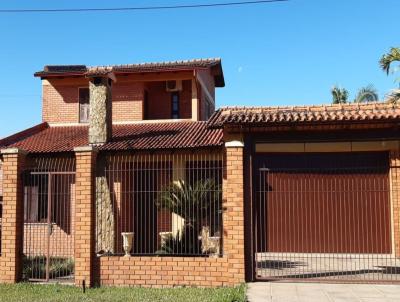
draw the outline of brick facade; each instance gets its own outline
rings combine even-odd
[[[81,79],[83,80],[65,81],[56,80],[50,81],[44,81],[42,90],[43,98],[43,102],[42,117],[43,121],[50,123],[79,123],[79,88],[88,88],[89,86],[87,79]],[[122,122],[143,120],[143,82],[133,82],[131,83],[117,83],[113,85],[112,92],[112,101],[113,122]]]
[[[2,230],[1,234],[2,252],[0,262],[0,281],[6,283],[14,283],[20,280],[22,267],[23,231],[23,203],[22,180],[22,172],[25,162],[25,153],[17,149],[7,149],[3,151],[3,167],[4,171],[3,178],[3,207]]]
[[[190,286],[212,287],[219,286],[234,286],[245,282],[244,235],[244,227],[243,204],[244,200],[243,187],[243,147],[229,147],[226,151],[226,170],[224,171],[223,188],[223,256],[218,258],[210,257],[122,257],[100,257],[95,270],[98,274],[97,279],[101,285],[131,285],[151,287]]]
[[[220,258],[196,257],[100,257],[100,279],[101,285],[122,286],[168,287],[177,286],[198,286],[205,287],[228,286],[237,285],[245,280],[239,275],[231,276],[230,267],[233,263],[229,257],[224,256]]]
[[[166,89],[165,82],[150,82],[146,84],[146,88],[148,96],[148,105],[147,113],[148,119],[171,119],[172,113],[171,92],[167,92]],[[180,102],[179,107],[179,113],[181,119],[190,119],[192,114],[192,107],[191,100],[192,96],[191,91],[191,80],[182,80],[182,91],[179,91]]]
[[[95,236],[95,211],[94,207],[95,203],[95,169],[97,153],[95,149],[91,147],[76,148],[76,184],[75,189],[76,193],[75,202],[75,249],[75,283],[81,286],[85,282],[86,286],[92,286],[94,283],[93,277]]]
[[[400,256],[400,155],[399,151],[391,151],[390,154],[390,169],[391,191],[392,213],[392,220],[393,240],[394,238],[393,247],[393,251],[396,256]]]
[[[148,119],[171,119],[171,93],[166,91],[166,74],[162,77],[146,77],[148,81],[139,80],[137,77],[119,77],[112,87],[112,116],[113,122],[133,122],[145,119],[145,112],[146,110]],[[47,79],[42,81],[42,120],[51,124],[70,123],[79,123],[79,88],[89,88],[89,80],[81,76],[81,78]],[[169,75],[169,79],[176,77],[182,81],[183,90],[179,92],[180,96],[180,119],[192,119],[192,86],[191,81],[195,79],[187,73],[175,73]],[[213,110],[215,107],[215,103],[208,107],[206,105],[204,89],[200,87],[198,97],[200,120],[206,120],[209,116],[207,110]],[[199,76],[204,84],[210,92],[213,98],[215,97],[215,87],[213,78],[209,71],[199,71]],[[145,90],[147,93],[147,104],[145,104]]]

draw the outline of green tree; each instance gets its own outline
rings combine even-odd
[[[332,98],[332,103],[335,104],[342,104],[347,103],[348,99],[348,92],[345,88],[341,88],[337,86],[333,86],[331,90]]]
[[[400,100],[400,89],[392,89],[386,96],[386,101],[393,104],[398,103]]]
[[[360,88],[356,96],[354,101],[355,103],[370,102],[376,102],[380,99],[379,98],[377,91],[374,87],[374,86],[370,84],[368,86]]]
[[[398,47],[392,47],[389,51],[388,53],[384,54],[381,58],[379,62],[382,69],[384,71],[388,74],[392,71],[393,72],[397,72],[400,68],[400,48]],[[400,101],[400,89],[393,89],[393,90],[389,92],[386,96],[386,101],[390,102],[391,103],[396,103]],[[393,69],[393,64],[396,64],[394,63],[398,63],[397,67]],[[397,82],[400,79],[396,79]]]
[[[393,63],[398,62],[400,63],[400,48],[398,47],[392,47],[388,53],[384,54],[381,58],[379,62],[382,69],[384,71],[388,74],[389,74],[391,70],[394,71],[397,71],[400,66],[399,66],[394,70],[393,70],[392,65]]]

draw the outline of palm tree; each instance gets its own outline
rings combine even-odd
[[[379,62],[382,69],[384,71],[385,71],[388,75],[392,68],[392,64],[395,62],[400,62],[400,48],[398,47],[392,47],[388,53],[384,54],[381,58]],[[386,95],[386,101],[390,103],[396,103],[400,101],[400,89],[394,89]],[[397,71],[400,67],[400,65],[393,71],[393,72]],[[399,80],[398,78],[396,81]]]
[[[221,199],[221,186],[217,184],[213,179],[203,179],[191,184],[182,180],[175,181],[165,187],[159,192],[156,203],[158,208],[165,209],[177,214],[184,219],[184,226],[181,231],[182,239],[177,238],[173,240],[169,238],[168,243],[174,246],[178,246],[187,253],[194,253],[200,250],[198,237],[203,223],[211,221],[219,221],[219,203]]]
[[[396,62],[400,62],[400,48],[398,47],[392,47],[388,53],[384,54],[381,58],[379,62],[382,69],[384,71],[385,71],[388,75],[390,71],[393,63]]]
[[[379,98],[377,91],[372,84],[369,85],[360,89],[359,90],[354,101],[355,103],[370,102],[376,102],[380,99]]]
[[[399,102],[400,102],[400,89],[392,89],[386,96],[386,101],[389,103],[395,104]]]
[[[337,86],[333,86],[331,90],[332,98],[332,103],[335,104],[340,104],[347,103],[348,99],[348,92],[345,88],[341,88]]]

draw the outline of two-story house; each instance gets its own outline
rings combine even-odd
[[[63,66],[48,66],[34,75],[42,80],[43,104],[43,123],[1,140],[0,171],[0,282],[15,282],[19,280],[73,282],[78,285],[193,286],[234,286],[246,281],[270,280],[367,281],[399,282],[400,260],[400,137],[399,133],[400,107],[396,104],[379,103],[270,107],[228,107],[215,110],[215,89],[225,85],[221,62],[218,58],[186,61],[88,67],[83,65]]]
[[[113,72],[112,99],[112,119],[114,124],[120,124],[151,120],[191,120],[196,121],[207,120],[215,110],[215,88],[225,86],[220,59],[205,59],[188,61],[138,64],[100,67],[87,67],[83,65],[69,66],[45,66],[44,71],[36,72],[34,76],[42,78],[43,96],[43,121],[51,125],[89,123],[89,82],[88,73],[106,73],[108,69]]]

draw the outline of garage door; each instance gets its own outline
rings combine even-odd
[[[350,255],[351,259],[360,259],[360,255],[369,262],[369,256],[384,255],[386,260],[391,252],[391,223],[388,154],[384,152],[364,153],[291,153],[258,154],[254,162],[255,214],[255,242],[256,258],[264,260],[257,264],[259,268],[268,270],[274,265],[285,265],[296,259],[304,268],[308,266],[309,254],[316,259],[336,259]],[[352,271],[347,258],[338,265],[345,271]],[[307,273],[315,274],[315,262],[313,267]],[[326,266],[328,270],[334,271],[338,268]],[[302,272],[299,266],[296,273]]]

